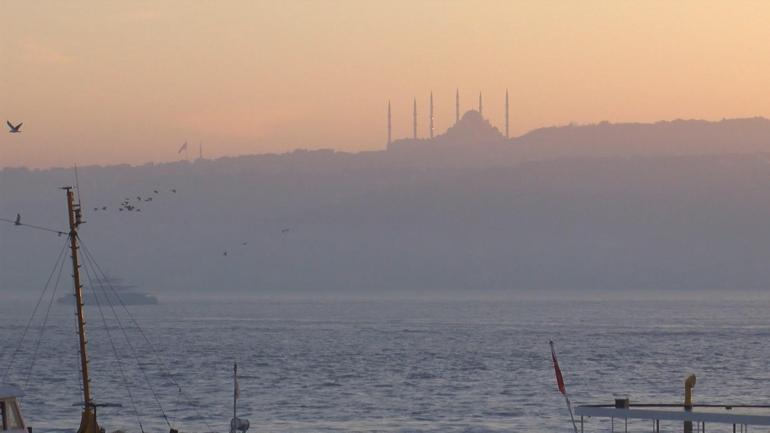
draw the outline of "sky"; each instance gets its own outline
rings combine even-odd
[[[430,92],[434,92],[436,132],[441,133],[454,122],[454,93],[459,87],[462,111],[476,107],[479,91],[484,93],[484,115],[502,130],[505,89],[510,92],[512,136],[545,126],[580,123],[732,118],[770,115],[770,2],[754,1],[448,1],[163,1],[133,2],[11,0],[3,2],[0,33],[0,118],[23,124],[22,134],[0,133],[0,167],[21,166],[40,168],[71,165],[163,162],[179,160],[178,148],[187,140],[193,158],[201,142],[206,158],[318,148],[358,151],[383,149],[387,141],[386,106],[393,101],[393,138],[411,135],[412,100],[417,97],[421,136],[427,136],[427,103]]]

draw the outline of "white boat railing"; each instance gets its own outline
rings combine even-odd
[[[736,409],[770,409],[770,406],[748,405],[694,405],[691,410],[685,410],[682,404],[645,404],[643,405],[632,405],[627,408],[619,408],[612,405],[584,405],[576,407],[575,414],[580,417],[579,425],[581,433],[584,433],[585,417],[593,417],[610,418],[612,432],[616,431],[615,420],[624,420],[621,431],[628,432],[628,420],[647,420],[652,422],[652,433],[660,433],[660,421],[691,421],[699,431],[705,433],[707,423],[723,424],[732,425],[733,433],[748,433],[748,426],[770,426],[770,415],[732,412]]]

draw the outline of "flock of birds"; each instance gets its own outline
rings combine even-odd
[[[152,200],[160,194],[159,189],[154,189],[152,194],[143,197],[141,196],[137,196],[133,199],[129,197],[124,198],[117,208],[119,212],[141,212],[142,208],[139,206],[154,201]],[[6,123],[9,128],[9,133],[22,133],[21,128],[24,122],[21,122],[16,125],[7,120]],[[104,205],[92,208],[94,212],[104,212],[109,210],[108,206]],[[21,216],[17,213],[16,219],[13,221],[14,225],[18,226],[22,225],[21,220]],[[281,228],[281,234],[285,235],[289,233],[291,229],[289,228]],[[176,188],[171,188],[170,192],[176,195],[177,191]],[[228,251],[226,248],[221,255],[228,256]],[[243,241],[240,246],[247,246],[249,242]]]
[[[145,203],[152,202],[154,198],[158,196],[161,192],[157,189],[153,189],[153,193],[144,197],[140,196],[136,196],[134,199],[127,197],[117,206],[118,212],[141,212],[142,208],[139,206]],[[93,212],[99,212],[108,211],[109,207],[105,205],[93,208]],[[174,187],[168,191],[176,195],[177,191]]]

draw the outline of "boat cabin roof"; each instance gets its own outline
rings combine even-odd
[[[24,394],[20,387],[13,385],[0,385],[0,399],[4,399],[22,397]]]
[[[695,405],[691,411],[685,411],[682,405],[657,405],[651,404],[640,407],[618,408],[611,406],[596,405],[592,406],[578,406],[575,410],[576,415],[583,417],[599,417],[623,419],[653,420],[664,421],[690,421],[702,423],[713,423],[741,425],[770,426],[770,414],[745,413],[753,409],[764,409],[763,413],[769,409],[769,406],[731,405]],[[734,412],[736,409],[746,411],[743,413]]]

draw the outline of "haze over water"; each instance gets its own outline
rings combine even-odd
[[[96,268],[160,299],[160,305],[127,307],[151,341],[149,346],[123,310],[86,306],[95,402],[123,405],[98,408],[106,432],[166,431],[171,426],[183,432],[227,431],[231,415],[233,361],[240,364],[239,415],[251,420],[251,432],[358,432],[425,433],[570,432],[571,425],[554,377],[547,341],[555,340],[568,390],[576,404],[605,403],[626,395],[634,403],[680,403],[684,376],[696,373],[695,403],[756,404],[769,403],[770,201],[770,2],[575,2],[509,1],[284,2],[268,1],[103,3],[83,0],[57,3],[5,2],[0,30],[0,120],[22,125],[17,133],[0,133],[0,375],[13,362],[9,381],[24,386],[23,411],[33,431],[72,431],[79,421],[80,384],[72,308],[48,302],[72,291],[67,262],[53,262],[67,250],[64,186],[76,184],[85,223],[78,229],[88,298]],[[39,296],[43,302],[18,354],[15,347]],[[429,140],[429,94],[434,98],[434,139]],[[50,294],[41,289],[58,268],[61,278]],[[609,431],[609,424],[589,419],[586,431]],[[629,431],[649,431],[648,423],[630,423]],[[505,102],[509,102],[510,138],[505,133]]]
[[[765,402],[769,352],[764,342],[770,329],[766,316],[768,300],[554,301],[300,301],[252,300],[233,302],[173,302],[161,306],[132,308],[172,375],[194,402],[191,406],[159,370],[148,348],[134,330],[129,333],[166,409],[175,425],[188,432],[210,428],[223,432],[231,413],[233,359],[239,362],[241,398],[238,412],[260,431],[281,432],[463,432],[572,431],[550,365],[548,339],[555,339],[568,389],[576,404],[611,403],[615,396],[629,396],[633,402],[680,402],[683,378],[691,372],[699,376],[694,396],[697,403],[754,404]],[[78,413],[70,404],[78,400],[78,378],[70,307],[56,306],[42,344],[23,406],[31,423],[40,431],[77,424]],[[106,429],[138,430],[104,333],[92,308],[91,344],[95,394],[100,402],[122,402],[125,408],[101,410]],[[167,429],[125,344],[118,341],[145,427],[159,431]],[[10,348],[25,316],[3,304],[0,316],[0,345]],[[31,355],[24,351],[17,360],[17,378],[23,378]],[[604,431],[608,426],[589,419],[586,431]],[[648,424],[630,424],[630,431],[647,431]],[[676,431],[682,426],[662,424],[663,430]],[[713,424],[709,431],[728,431]]]

